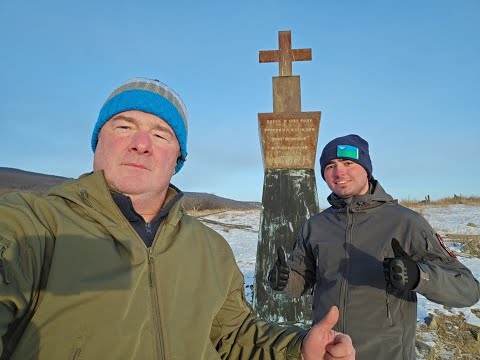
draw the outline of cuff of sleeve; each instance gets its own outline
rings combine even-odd
[[[303,340],[308,332],[308,330],[306,330],[301,332],[298,336],[291,341],[287,348],[286,353],[286,359],[289,360],[301,360],[302,358],[301,353],[301,349],[303,341]]]
[[[417,265],[420,271],[420,275],[419,280],[417,286],[413,289],[411,290],[421,293],[428,289],[429,283],[429,276],[428,267],[424,264],[420,262],[417,262]]]

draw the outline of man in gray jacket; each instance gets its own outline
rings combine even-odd
[[[356,348],[357,360],[406,360],[415,359],[415,340],[417,301],[416,292],[420,293],[430,300],[451,307],[468,307],[476,303],[480,296],[479,284],[468,268],[461,264],[443,241],[421,215],[398,204],[372,176],[372,166],[367,142],[357,135],[352,134],[331,140],[324,148],[320,159],[321,173],[332,193],[328,198],[331,207],[312,217],[302,227],[288,261],[282,248],[278,250],[278,259],[269,274],[269,283],[274,290],[281,291],[292,297],[298,297],[314,289],[313,322],[318,322],[333,304],[339,304],[340,316],[336,329],[350,335]]]

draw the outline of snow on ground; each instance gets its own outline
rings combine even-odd
[[[440,235],[445,236],[449,234],[480,235],[480,206],[451,205],[443,207],[427,207],[423,209],[422,214],[430,224]],[[480,309],[480,302],[469,308],[459,308],[447,310],[441,305],[429,301],[423,296],[418,294],[418,306],[417,323],[422,321],[427,315],[436,309],[445,313],[449,312],[454,314],[463,313],[467,322],[480,327],[480,319],[471,312],[471,309]],[[460,262],[469,268],[477,279],[480,279],[480,259],[462,255],[461,250],[462,244],[447,242],[450,248],[455,251]]]
[[[245,278],[246,294],[247,300],[252,301],[252,295],[251,290],[253,286],[256,260],[256,253],[258,238],[258,234],[260,223],[260,211],[236,211],[228,212],[206,217],[206,219],[217,221],[222,223],[233,224],[247,225],[251,227],[250,229],[230,229],[222,226],[206,224],[221,234],[229,243],[235,256],[237,263]]]
[[[260,211],[230,211],[209,216],[205,218],[227,224],[248,225],[249,229],[234,229],[220,225],[206,224],[224,236],[229,243],[237,260],[239,266],[245,278],[247,300],[251,301],[256,259],[256,252],[260,219]],[[443,236],[449,234],[480,235],[480,206],[451,205],[443,207],[426,206],[419,210],[437,232]],[[431,302],[418,293],[418,308],[417,325],[424,323],[424,319],[435,310],[445,313],[457,314],[461,312],[465,315],[466,321],[474,325],[480,326],[480,320],[470,310],[475,309],[480,309],[480,302],[469,308],[447,309],[441,305]],[[470,269],[477,279],[480,279],[480,259],[466,256],[461,253],[461,244],[446,242],[455,251],[459,260]]]
[[[442,235],[451,234],[457,234],[480,235],[480,206],[451,205],[439,207],[433,206],[425,207],[420,211],[434,229]]]

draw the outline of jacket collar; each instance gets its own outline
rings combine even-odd
[[[82,175],[77,179],[68,180],[62,184],[52,188],[47,195],[52,195],[59,196],[73,202],[82,208],[92,217],[101,223],[105,222],[105,217],[111,219],[118,221],[119,216],[123,217],[122,213],[114,201],[110,190],[107,184],[103,171],[95,171],[97,172],[86,173]],[[173,226],[180,220],[184,213],[181,204],[178,200],[183,196],[183,192],[174,186],[170,184],[165,201],[160,212],[168,212],[166,222]]]
[[[387,193],[386,192],[377,180],[373,180],[369,185],[369,192],[364,195],[358,195],[347,198],[341,198],[334,193],[330,194],[327,199],[334,209],[348,208],[352,211],[361,211],[372,208],[378,207],[387,202],[395,202],[392,196]]]
[[[169,184],[164,202],[158,214],[154,218],[151,222],[152,222],[158,219],[166,217],[175,204],[179,201],[184,194],[178,188],[171,184]],[[127,196],[117,192],[111,191],[113,199],[124,215],[129,221],[134,221],[141,217],[135,210],[132,203],[131,198]]]

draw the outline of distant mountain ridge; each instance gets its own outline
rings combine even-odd
[[[25,191],[40,194],[44,194],[52,187],[60,184],[69,179],[65,177],[32,172],[14,168],[0,167],[0,195],[10,192],[19,191]],[[261,203],[255,202],[239,201],[221,197],[212,194],[196,192],[184,192],[184,196],[182,200],[184,207],[188,210],[194,209],[199,211],[217,209],[225,209],[240,210],[257,209],[261,207]]]

